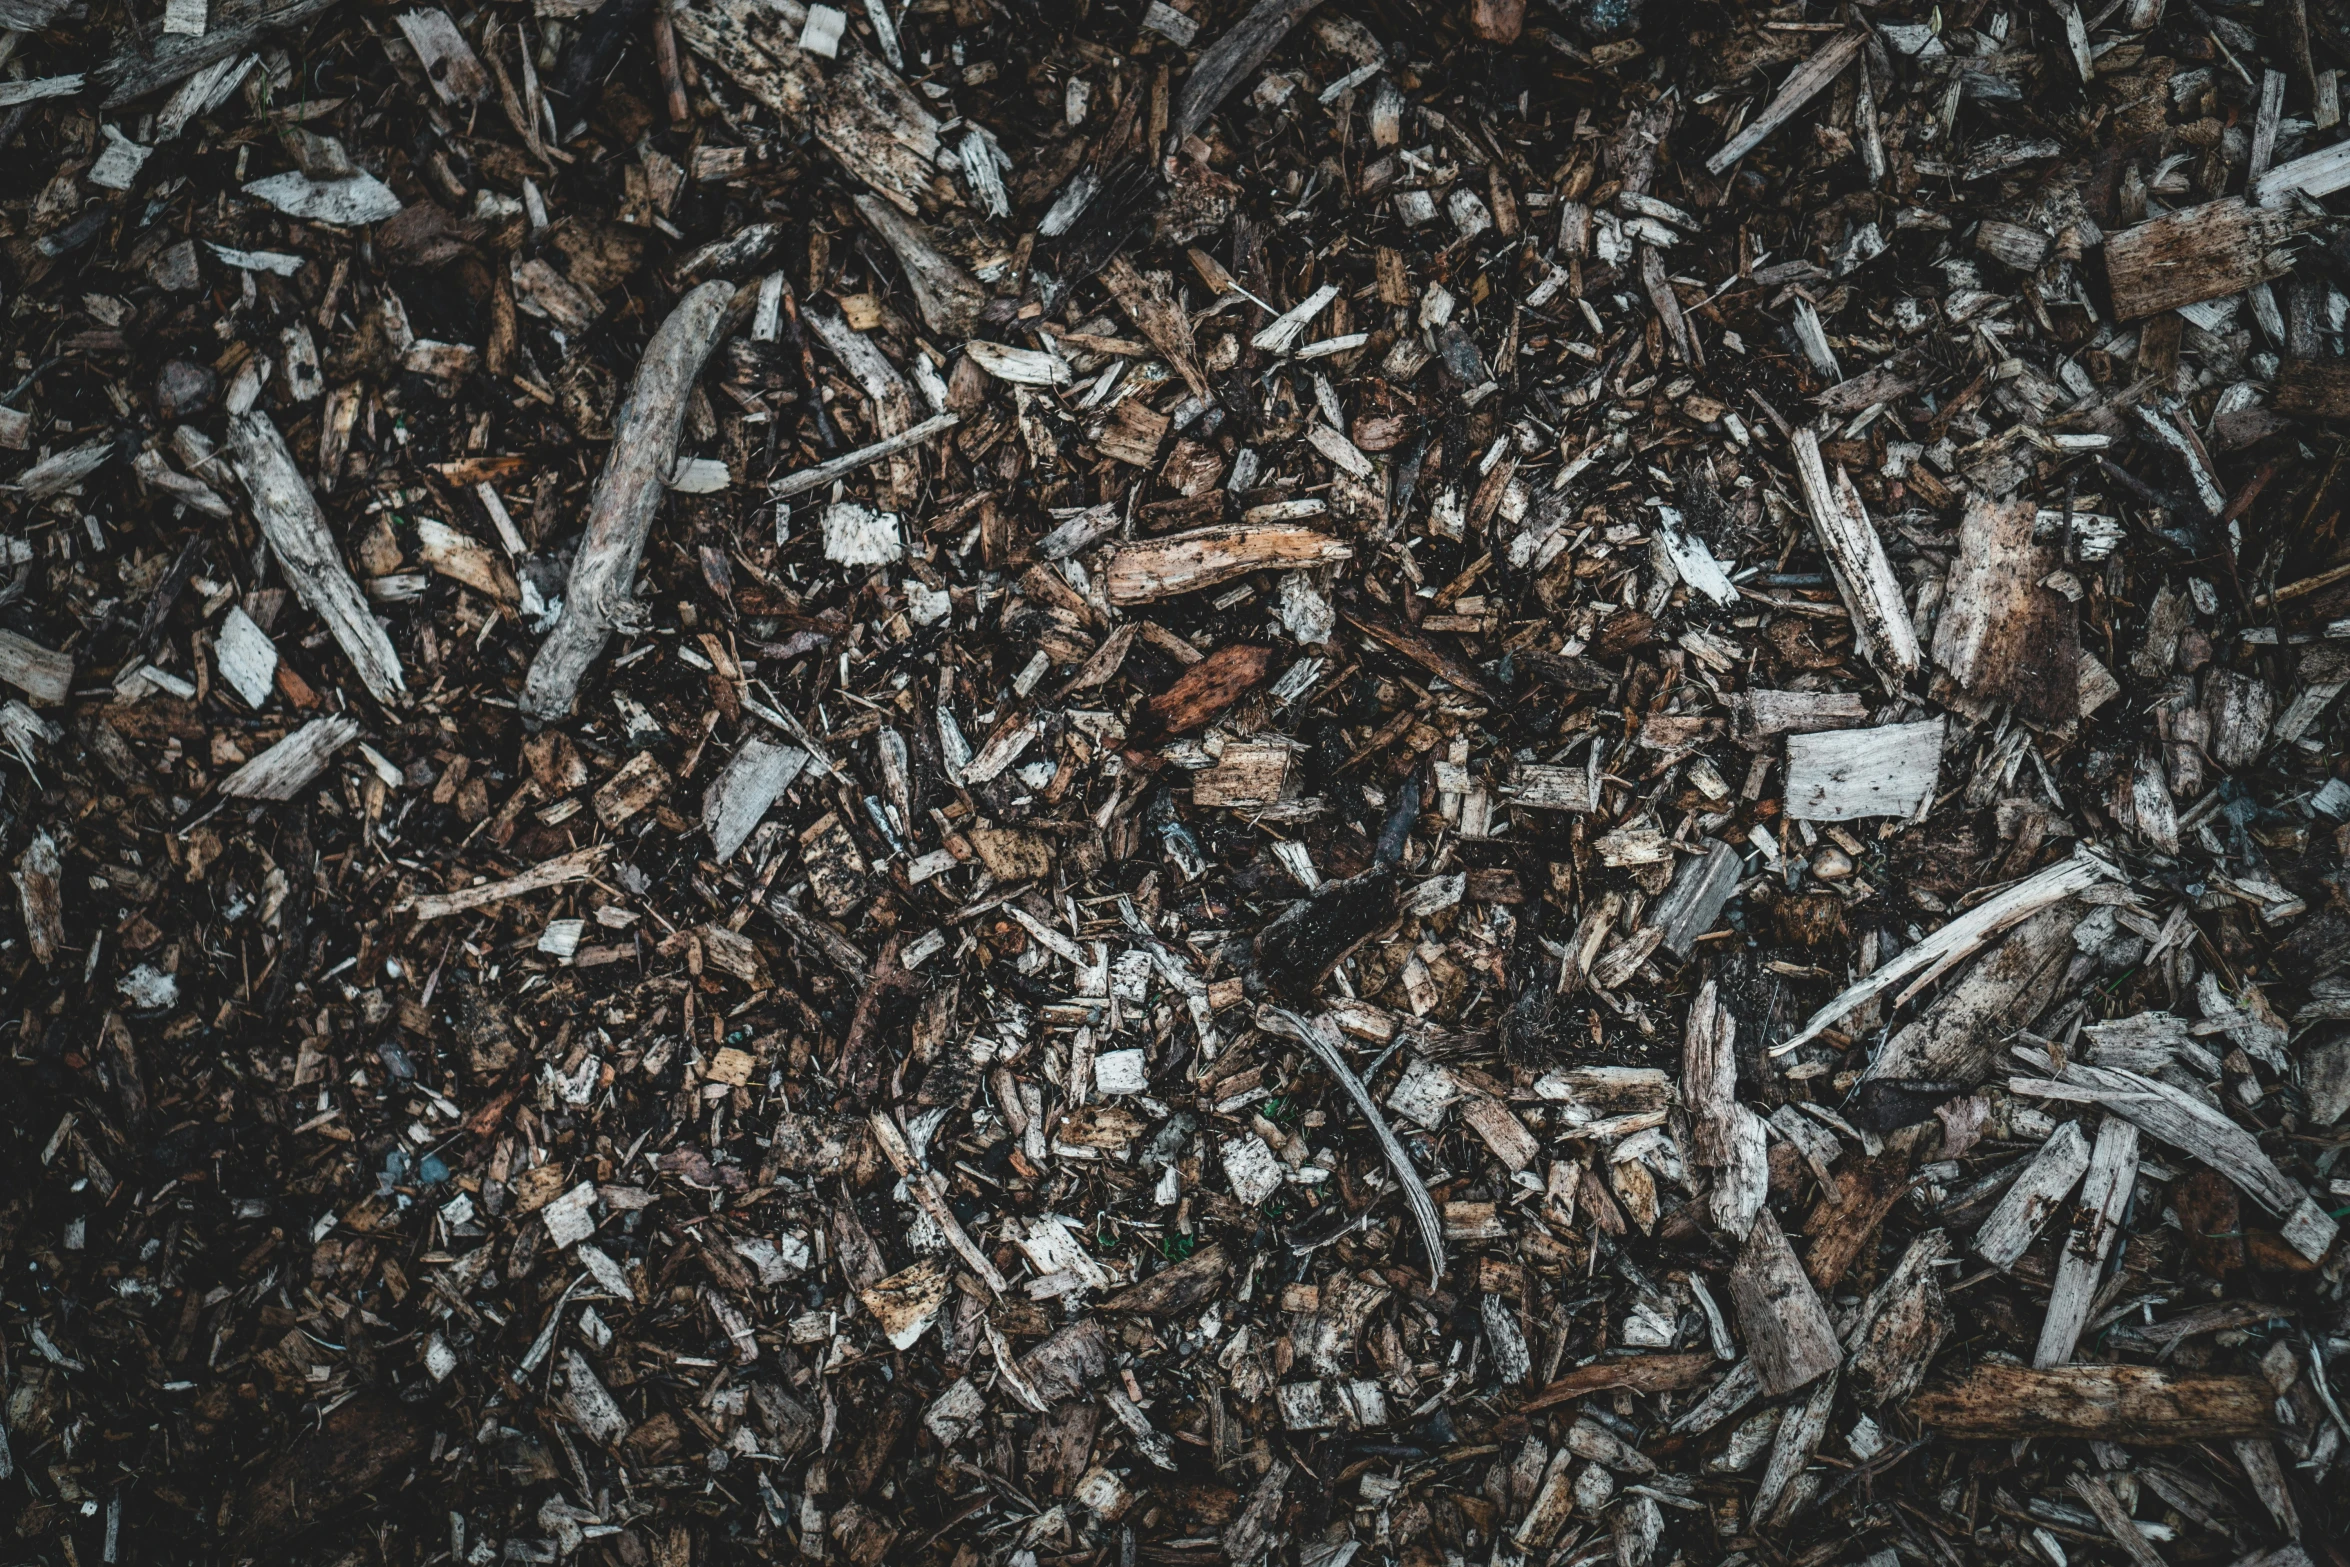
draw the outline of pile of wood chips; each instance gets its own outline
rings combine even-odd
[[[0,1042],[0,1556],[63,1567],[143,1563],[1403,1567],[2350,1567],[2350,1164],[2350,528],[2350,140],[2345,0],[1669,0],[911,0],[422,0],[0,0],[0,312],[13,360],[0,401]]]

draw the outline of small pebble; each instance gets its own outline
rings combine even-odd
[[[1834,882],[1849,878],[1854,872],[1855,866],[1851,857],[1841,849],[1832,845],[1824,845],[1811,858],[1810,867],[1813,875],[1823,882]]]
[[[175,358],[165,362],[158,373],[155,396],[158,416],[165,421],[175,423],[199,416],[211,406],[218,389],[218,377],[209,367],[190,360]]]

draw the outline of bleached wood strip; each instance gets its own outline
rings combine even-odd
[[[1712,1222],[1716,1228],[1743,1242],[1767,1196],[1768,1176],[1767,1142],[1759,1116],[1736,1099],[1735,1017],[1719,1003],[1715,982],[1708,979],[1691,1005],[1685,1034],[1682,1091],[1691,1120],[1696,1161],[1714,1173],[1708,1200]]]
[[[2283,206],[2294,192],[2320,199],[2350,186],[2350,141],[2343,141],[2304,155],[2267,171],[2251,183],[2251,201],[2260,206]]]
[[[1262,568],[1291,569],[1353,558],[1354,546],[1342,540],[1298,526],[1241,524],[1216,525],[1125,545],[1113,552],[1104,572],[1104,590],[1112,605],[1143,603],[1211,587]]]
[[[2083,1182],[2072,1232],[2059,1258],[2055,1280],[2033,1360],[2035,1369],[2049,1369],[2069,1362],[2094,1301],[2104,1261],[2110,1251],[2138,1170],[2138,1128],[2116,1114],[2101,1123]]]
[[[1909,817],[1934,795],[1946,722],[1938,717],[1916,723],[1789,735],[1787,743],[1786,815],[1795,820],[1844,821],[1870,817]]]
[[[2068,1477],[2068,1484],[2138,1567],[2167,1567],[2163,1557],[2156,1552],[2125,1506],[2101,1477],[2077,1472]]]
[[[395,21],[414,50],[435,93],[447,104],[480,104],[490,92],[490,77],[476,53],[445,9],[433,8],[402,12]]]
[[[2254,1136],[2213,1106],[2167,1083],[2125,1069],[2074,1063],[2067,1064],[2059,1079],[2010,1078],[2010,1091],[2100,1104],[2218,1171],[2282,1221],[2284,1238],[2313,1263],[2326,1255],[2338,1228],[2320,1204],[2272,1161]]]
[[[2105,263],[2116,318],[2126,321],[2241,292],[2254,284],[2288,275],[2293,261],[2283,244],[2304,225],[2297,215],[2273,209],[2280,203],[2251,203],[2234,196],[2158,215],[2107,237]]]
[[[1372,1129],[1397,1176],[1419,1227],[1430,1268],[1432,1287],[1441,1287],[1447,1264],[1443,1243],[1443,1226],[1432,1197],[1407,1152],[1384,1119],[1370,1093],[1333,1042],[1316,1024],[1289,1010],[1267,1005],[1257,1011],[1258,1027],[1286,1035],[1305,1045],[1347,1092]]]
[[[1980,949],[1993,936],[2046,907],[2116,873],[2110,865],[2081,849],[2072,858],[2046,867],[1948,923],[1847,988],[1813,1014],[1798,1033],[1769,1052],[1780,1055],[1810,1041],[1854,1009],[1915,976],[1932,977]]]
[[[679,302],[648,343],[618,419],[606,464],[590,495],[585,532],[569,576],[560,617],[530,664],[520,705],[525,720],[535,728],[570,714],[581,682],[615,630],[634,610],[633,586],[642,553],[674,462],[686,410],[701,366],[714,345],[736,288],[729,282],[715,281],[700,285]]]
[[[1775,1397],[1802,1387],[1841,1365],[1841,1352],[1831,1320],[1810,1279],[1767,1204],[1756,1214],[1743,1249],[1730,1275],[1729,1287],[1743,1337],[1763,1390]]]
[[[263,410],[253,409],[231,418],[227,447],[232,464],[249,492],[256,520],[277,561],[302,602],[322,619],[354,666],[364,687],[380,702],[393,705],[407,696],[400,660],[383,626],[375,620],[359,587],[344,564],[321,511],[273,422]]]
[[[722,864],[742,846],[765,813],[807,764],[808,754],[798,746],[776,743],[754,736],[745,740],[704,794],[702,822],[711,839],[716,860]]]
[[[1752,1516],[1759,1520],[1768,1518],[1788,1491],[1791,1484],[1811,1460],[1826,1433],[1840,1379],[1832,1373],[1820,1382],[1803,1404],[1788,1411],[1775,1434],[1772,1449],[1754,1499]]]
[[[1800,427],[1791,436],[1798,477],[1822,547],[1850,612],[1861,651],[1891,693],[1899,694],[1904,684],[1918,673],[1924,660],[1899,584],[1859,495],[1840,463],[1831,485],[1815,433]]]
[[[412,913],[420,922],[436,919],[593,876],[609,845],[597,845],[556,856],[516,876],[451,892],[410,897],[395,906],[394,913]]]
[[[890,1113],[876,1110],[868,1117],[881,1149],[927,1213],[931,1216],[961,1258],[1000,1297],[1008,1291],[1009,1283],[987,1255],[977,1247],[937,1188],[936,1178],[924,1165]]]
[[[1766,139],[1828,85],[1859,54],[1867,35],[1861,32],[1847,32],[1835,38],[1794,71],[1771,101],[1734,137],[1706,161],[1707,170],[1718,177]]]
[[[0,631],[0,681],[22,690],[35,704],[54,705],[63,703],[69,695],[75,662],[71,656],[50,649],[12,632]]]
[[[18,890],[20,909],[33,955],[44,966],[52,964],[66,937],[62,917],[62,859],[57,843],[47,830],[36,830],[19,857],[12,878]]]
[[[901,433],[795,473],[771,484],[768,490],[772,498],[782,500],[821,487],[873,463],[924,444],[960,423],[960,415],[949,413],[934,416]]]
[[[1977,1231],[1972,1249],[1992,1266],[2007,1270],[2026,1251],[2080,1181],[2089,1161],[2089,1145],[2079,1121],[2067,1121],[2044,1142]]]
[[[360,731],[359,721],[347,715],[335,715],[312,720],[246,762],[219,784],[221,793],[234,797],[281,801],[291,799],[323,771],[333,755],[356,738]]]

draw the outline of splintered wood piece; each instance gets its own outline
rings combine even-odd
[[[1277,652],[1270,646],[1235,641],[1189,667],[1166,688],[1144,704],[1132,737],[1137,744],[1151,743],[1165,737],[1185,735],[1204,727],[1260,686],[1269,675]]]
[[[1897,696],[1922,667],[1923,656],[1897,579],[1863,503],[1841,463],[1831,484],[1816,435],[1808,428],[1798,428],[1791,437],[1799,480],[1822,550],[1851,615],[1859,648],[1890,693]]]
[[[2138,1129],[2120,1116],[2110,1116],[2100,1125],[2075,1210],[2075,1224],[2058,1262],[2056,1276],[2033,1361],[2035,1368],[2046,1370],[2069,1362],[2093,1304],[2104,1260],[2112,1248],[2138,1169]]]
[[[955,340],[969,337],[990,299],[985,289],[957,262],[936,247],[925,228],[890,202],[860,194],[853,202],[865,222],[879,234],[897,258],[925,323],[935,332]]]
[[[1993,936],[2037,912],[2115,874],[2111,865],[2079,850],[2073,857],[2047,867],[1953,919],[1846,989],[1814,1013],[1797,1034],[1770,1051],[1779,1055],[1810,1041],[1860,1005],[1919,975],[1925,983],[1981,948]]]
[[[1103,588],[1110,602],[1121,606],[1150,602],[1219,585],[1255,570],[1296,568],[1351,559],[1355,553],[1352,544],[1309,529],[1281,524],[1255,525],[1243,523],[1218,525],[1122,545],[1112,553],[1103,573]]]
[[[1705,163],[1708,172],[1719,177],[1802,109],[1858,56],[1869,35],[1858,31],[1840,33],[1791,74],[1769,103]]]
[[[1735,1018],[1719,1001],[1714,980],[1708,979],[1692,1002],[1685,1032],[1682,1094],[1691,1119],[1694,1150],[1699,1164],[1713,1171],[1713,1184],[1708,1196],[1708,1211],[1714,1227],[1736,1239],[1746,1240],[1767,1198],[1769,1179],[1767,1140],[1763,1119],[1736,1099]]]
[[[402,12],[394,20],[415,53],[433,90],[445,104],[478,104],[487,98],[491,83],[485,67],[446,10],[431,8]]]
[[[1993,1070],[1998,1043],[2028,1025],[2051,1003],[2075,953],[2072,937],[2086,910],[2069,899],[2024,921],[1994,950],[1939,996],[1916,1019],[1900,1028],[1864,1071],[1866,1079],[1915,1080],[1980,1084]]]
[[[1972,1249],[1995,1268],[2009,1269],[2061,1209],[2087,1169],[2090,1153],[2088,1140],[2078,1121],[2067,1121],[2043,1143],[1977,1231]]]
[[[960,424],[960,414],[943,413],[924,420],[900,433],[786,476],[768,486],[772,498],[782,500],[825,486],[867,466],[922,445]]]
[[[2089,1365],[2037,1370],[2004,1362],[1984,1362],[1953,1381],[1923,1390],[1912,1406],[1920,1425],[1958,1440],[1999,1440],[2032,1437],[2074,1437],[2171,1446],[2217,1438],[2268,1434],[2274,1430],[2274,1392],[2263,1377],[2182,1374],[2144,1365]]]
[[[1259,0],[1198,56],[1174,106],[1169,132],[1175,144],[1201,132],[1224,98],[1263,63],[1298,21],[1320,4],[1322,0]]]
[[[1145,1280],[1098,1303],[1100,1311],[1165,1316],[1184,1316],[1205,1306],[1219,1291],[1230,1266],[1221,1245],[1210,1244]]]
[[[2125,1506],[2101,1477],[2077,1472],[2068,1477],[2068,1484],[2138,1567],[2169,1567],[2162,1556],[2156,1552]]]
[[[2068,1063],[2058,1080],[2010,1077],[2010,1091],[2101,1105],[2210,1166],[2284,1221],[2283,1237],[2312,1263],[2324,1259],[2339,1227],[2314,1198],[2273,1162],[2254,1136],[2211,1105],[2166,1082],[2122,1068]]]
[[[1341,613],[1348,622],[1373,639],[1412,660],[1462,690],[1486,702],[1495,700],[1490,689],[1475,671],[1422,632],[1400,624],[1357,601],[1341,605]]]
[[[1871,1242],[1887,1215],[1907,1192],[1918,1154],[1913,1134],[1906,1131],[1891,1138],[1880,1153],[1844,1160],[1832,1190],[1824,1190],[1803,1224],[1808,1238],[1806,1270],[1816,1288],[1831,1292]]]
[[[1753,750],[1780,735],[1852,728],[1866,725],[1870,713],[1861,695],[1849,692],[1805,692],[1756,689],[1731,697],[1732,737]]]
[[[1589,769],[1583,767],[1519,763],[1513,769],[1503,795],[1511,805],[1528,809],[1589,813],[1598,809]]]
[[[221,793],[234,797],[282,801],[291,799],[323,771],[332,757],[360,734],[360,722],[346,714],[313,719],[247,762],[220,783]]]
[[[520,602],[520,588],[503,561],[485,546],[463,532],[432,518],[419,518],[416,523],[419,559],[430,569],[486,596],[510,604]]]
[[[2033,543],[2039,508],[2028,496],[1998,502],[1978,492],[1970,497],[1959,527],[1959,554],[1951,568],[1934,637],[1934,659],[1941,672],[1934,683],[1935,699],[1981,723],[2004,705],[2034,729],[2055,729],[2073,722],[2079,714],[2078,616],[2071,601],[2044,583],[2063,564],[2059,551]]]
[[[876,1110],[870,1115],[870,1124],[881,1149],[927,1214],[936,1222],[954,1250],[995,1295],[1003,1296],[1010,1285],[989,1257],[977,1247],[940,1192],[937,1178],[923,1163],[889,1111]]]
[[[1838,1368],[1842,1360],[1833,1325],[1811,1281],[1768,1206],[1757,1212],[1744,1247],[1730,1275],[1730,1291],[1742,1333],[1762,1387],[1772,1397],[1791,1392]]]
[[[1791,1493],[1791,1487],[1816,1453],[1827,1431],[1841,1377],[1832,1371],[1819,1382],[1801,1404],[1788,1408],[1774,1436],[1772,1449],[1756,1491],[1752,1512],[1759,1519],[1769,1520]]]
[[[299,599],[324,622],[353,665],[363,685],[376,700],[391,706],[405,699],[406,689],[399,657],[343,561],[326,521],[275,425],[263,410],[253,409],[231,418],[227,448],[231,461],[250,494],[255,520]]]
[[[570,714],[581,682],[611,636],[634,612],[633,588],[642,554],[671,469],[698,372],[714,345],[736,289],[730,283],[715,281],[700,285],[677,304],[647,344],[629,394],[616,421],[609,457],[590,495],[585,530],[568,578],[560,617],[530,665],[520,704],[525,719],[536,728]]]
[[[2288,360],[2278,370],[2273,405],[2278,412],[2328,420],[2350,420],[2350,363],[2321,360]]]
[[[724,863],[746,841],[768,809],[806,766],[809,756],[802,748],[753,736],[745,740],[705,793],[702,816],[717,861]]]
[[[1793,820],[1844,821],[1883,816],[1909,818],[1934,796],[1947,720],[1938,717],[1914,723],[1789,735],[1785,810]]]
[[[519,875],[466,888],[450,893],[415,896],[394,906],[394,912],[411,914],[420,921],[434,920],[593,876],[610,845],[596,845],[552,858]]]
[[[1122,256],[1111,259],[1098,276],[1135,328],[1156,347],[1176,369],[1196,397],[1210,397],[1210,386],[1196,359],[1196,350],[1189,318],[1164,287],[1144,275]]]
[[[2242,292],[2255,285],[2290,275],[2292,260],[2284,245],[2306,222],[2290,213],[2269,210],[2233,196],[2163,214],[2105,237],[2105,262],[2116,317],[2127,321]]]

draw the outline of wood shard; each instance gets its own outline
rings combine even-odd
[[[1758,1213],[1730,1276],[1730,1290],[1741,1330],[1763,1389],[1774,1396],[1791,1392],[1838,1368],[1843,1357],[1825,1307],[1769,1208]]]

